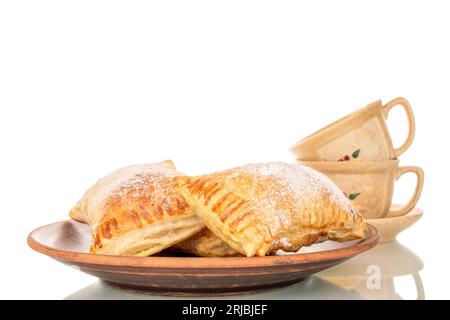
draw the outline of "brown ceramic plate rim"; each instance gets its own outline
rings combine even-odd
[[[322,261],[338,260],[345,259],[366,251],[377,245],[379,241],[379,234],[377,230],[374,226],[367,224],[366,238],[348,247],[308,253],[282,255],[259,257],[152,257],[143,257],[115,256],[68,251],[47,246],[34,239],[34,234],[45,228],[66,222],[68,220],[64,220],[39,227],[31,232],[27,238],[28,245],[34,250],[51,257],[69,263],[74,262],[88,264],[119,266],[155,268],[172,268],[176,269],[185,268],[239,268],[268,267],[276,265],[288,265],[310,263],[314,263]]]

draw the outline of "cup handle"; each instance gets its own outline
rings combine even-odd
[[[413,274],[412,275],[416,286],[417,292],[417,300],[425,300],[424,286],[423,285],[422,281],[418,272]]]
[[[414,114],[411,107],[409,103],[406,99],[399,97],[389,102],[382,107],[383,113],[386,120],[390,111],[393,107],[398,105],[402,106],[405,111],[407,115],[408,125],[408,135],[406,140],[404,144],[394,150],[394,158],[397,158],[407,150],[413,142],[415,134],[415,121]]]
[[[412,277],[416,288],[417,294],[416,300],[425,300],[425,295],[423,283],[418,272],[411,274]],[[398,294],[396,295],[401,299],[403,299]]]
[[[397,172],[396,181],[404,174],[410,172],[414,173],[417,177],[416,189],[413,195],[407,204],[401,208],[396,210],[391,210],[389,213],[389,217],[396,217],[405,215],[413,209],[417,203],[420,197],[423,188],[424,174],[423,170],[421,168],[412,166],[402,167],[398,168]]]

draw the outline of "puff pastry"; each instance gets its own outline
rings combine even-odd
[[[242,254],[229,246],[223,241],[212,233],[208,228],[205,228],[193,236],[186,240],[177,244],[170,249],[185,252],[199,256],[206,257],[224,257],[239,256]]]
[[[359,212],[344,195],[342,191],[326,176],[312,169],[300,165],[274,162],[265,164],[251,164],[208,175],[193,177],[181,176],[173,178],[180,191],[189,204],[202,219],[206,226],[217,236],[235,250],[247,256],[263,256],[279,249],[289,252],[294,252],[305,246],[328,239],[343,241],[364,237],[364,232],[367,228]]]
[[[204,228],[203,223],[176,189],[172,179],[179,174],[171,161],[150,164],[135,165],[120,169],[101,179],[88,190],[70,213],[71,218],[89,224],[93,239],[90,251],[94,253],[112,255],[149,256],[188,238]]]

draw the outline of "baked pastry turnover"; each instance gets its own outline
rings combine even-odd
[[[203,229],[204,224],[174,187],[173,178],[181,173],[177,171],[171,161],[151,164],[135,165],[120,169],[101,179],[88,190],[70,213],[71,218],[90,225],[93,240],[90,251],[94,253],[113,255],[142,256],[149,256],[186,239]]]
[[[241,253],[235,250],[229,246],[219,238],[212,233],[208,228],[205,228],[193,236],[186,240],[175,245],[172,249],[179,251],[186,252],[197,256],[208,257],[222,257],[241,256]]]
[[[279,249],[289,252],[298,251],[301,247],[329,239],[337,241],[345,241],[364,237],[364,232],[367,228],[360,214],[343,193],[328,177],[312,169],[300,165],[275,162],[264,164],[251,164],[208,175],[194,177],[180,176],[173,179],[188,203],[201,218],[209,230],[235,250],[247,256],[264,256]]]

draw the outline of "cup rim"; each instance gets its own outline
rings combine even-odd
[[[356,117],[358,115],[364,113],[371,114],[371,113],[375,114],[373,107],[376,104],[382,105],[382,101],[383,100],[379,99],[370,103],[364,107],[354,111],[339,119],[332,122],[318,130],[310,134],[304,138],[298,141],[288,149],[297,156],[297,151],[312,141],[316,139],[322,134],[336,127],[337,124],[341,123],[345,123],[351,119]]]

